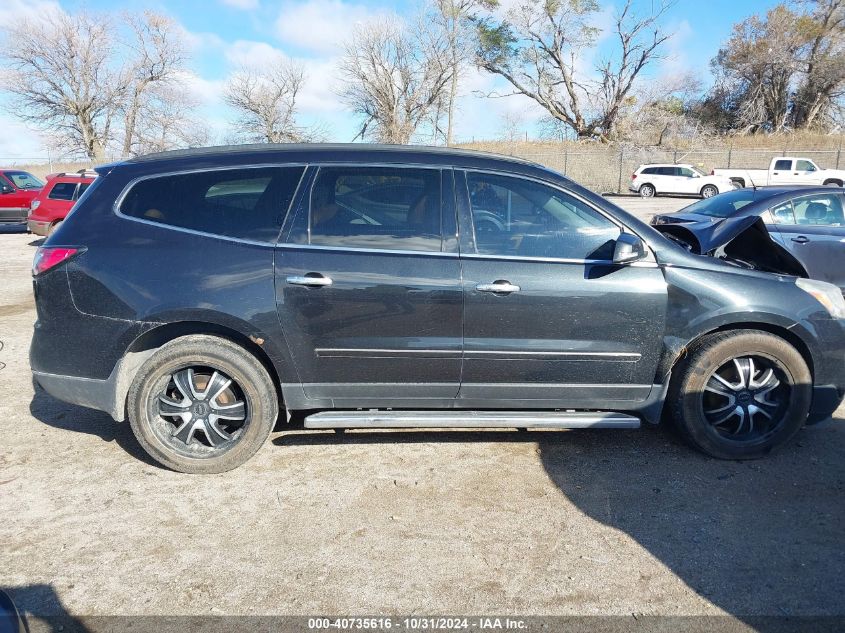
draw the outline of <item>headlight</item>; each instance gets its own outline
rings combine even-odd
[[[845,299],[840,289],[835,285],[820,281],[811,279],[797,278],[796,285],[811,295],[823,305],[831,315],[836,318],[845,319]]]
[[[33,200],[31,204],[31,210],[36,210],[40,205],[40,201],[38,200]]]

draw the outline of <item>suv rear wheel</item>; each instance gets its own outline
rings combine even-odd
[[[719,333],[704,338],[692,347],[687,357],[677,369],[670,392],[669,411],[677,427],[690,442],[711,456],[724,459],[750,459],[762,457],[792,438],[806,421],[811,401],[812,381],[808,366],[799,352],[786,341],[763,331],[748,330]]]
[[[641,185],[639,191],[639,195],[644,198],[650,198],[656,196],[656,190],[654,186],[648,183]]]
[[[186,473],[222,473],[243,464],[259,449],[271,432],[278,416],[279,406],[276,388],[265,368],[253,355],[229,340],[210,335],[192,335],[179,338],[161,347],[140,368],[130,389],[128,399],[128,415],[131,427],[140,444],[155,461],[171,469]]]
[[[718,194],[719,192],[717,187],[713,185],[705,185],[701,190],[700,194],[701,194],[702,198],[710,198]]]

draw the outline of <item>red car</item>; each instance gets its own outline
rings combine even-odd
[[[39,179],[27,172],[14,169],[0,169],[0,223],[22,223],[26,221],[31,204],[44,185]]]
[[[72,208],[76,201],[96,178],[97,173],[84,170],[78,172],[51,174],[47,176],[47,183],[37,196],[32,202],[27,224],[30,231],[37,235],[45,236],[51,234]]]

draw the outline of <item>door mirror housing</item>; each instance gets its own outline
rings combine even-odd
[[[614,247],[613,260],[613,264],[622,264],[634,262],[646,258],[646,250],[644,242],[638,236],[628,233],[622,233],[617,239]]]
[[[0,188],[0,193],[4,194],[13,193],[14,189],[10,186],[6,184],[3,184]]]

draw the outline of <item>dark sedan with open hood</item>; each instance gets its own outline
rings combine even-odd
[[[832,283],[845,291],[845,195],[840,188],[791,186],[740,189],[697,202],[676,213],[655,216],[651,222],[654,227],[696,253],[710,255],[755,269],[816,279]]]

